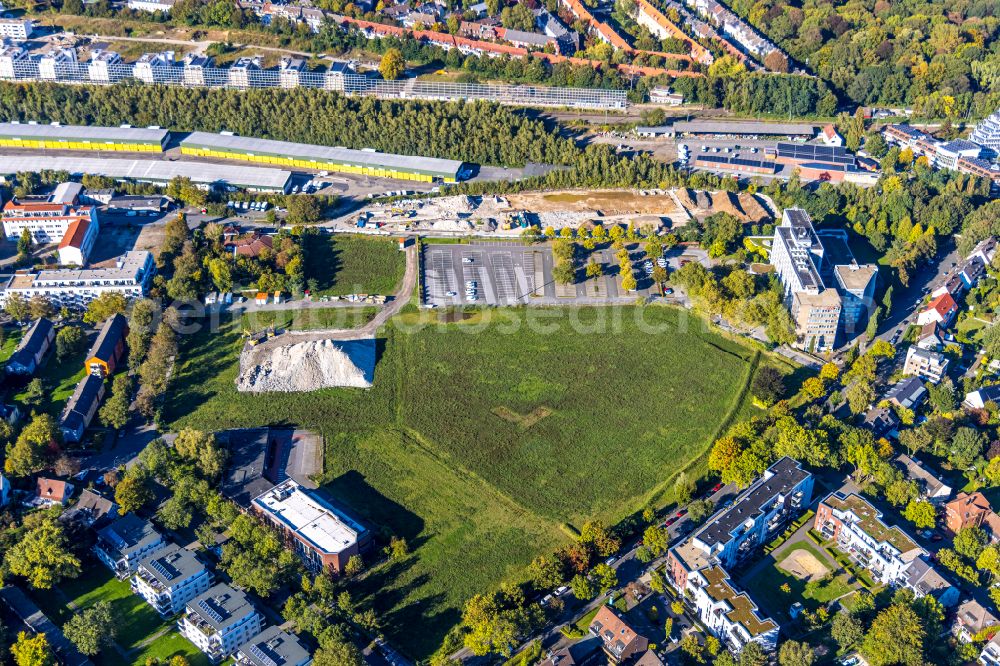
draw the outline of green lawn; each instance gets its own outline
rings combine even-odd
[[[209,660],[195,645],[178,633],[176,629],[172,629],[150,644],[143,650],[132,657],[132,664],[139,666],[145,665],[150,658],[156,658],[162,663],[168,662],[172,657],[180,655],[186,658],[190,666],[209,666]]]
[[[242,395],[235,391],[240,335],[235,324],[225,324],[217,334],[200,333],[183,340],[174,387],[164,411],[173,429],[188,425],[209,429],[290,423],[320,431],[327,441],[326,489],[375,526],[406,537],[413,551],[412,557],[369,573],[361,596],[379,611],[392,639],[413,656],[425,658],[459,617],[461,604],[472,594],[493,589],[500,581],[521,579],[526,563],[569,539],[559,524],[579,525],[595,515],[613,523],[654,500],[666,501],[663,491],[682,467],[703,457],[721,426],[752,411],[744,391],[754,366],[755,353],[712,332],[685,312],[668,308],[487,310],[459,323],[439,324],[425,313],[402,314],[385,331],[372,390],[330,389],[303,394]],[[634,319],[641,312],[652,331]]]
[[[54,345],[45,359],[41,368],[37,370],[35,376],[41,378],[46,388],[46,399],[41,406],[41,411],[48,413],[58,418],[65,404],[72,395],[77,385],[87,374],[84,364],[89,347],[89,342],[78,355],[62,363],[56,359]],[[22,402],[24,395],[23,391],[14,396],[15,401]]]
[[[242,314],[241,326],[244,330],[259,331],[272,326],[283,329],[301,330],[358,328],[372,320],[381,309],[373,306],[353,307],[305,308],[300,309],[256,311]]]
[[[0,347],[0,362],[5,363],[15,351],[23,334],[23,330],[19,328],[14,330],[2,329],[3,341]]]
[[[67,622],[74,613],[69,604],[81,610],[101,601],[110,602],[117,625],[117,644],[126,651],[132,651],[142,642],[162,629],[170,626],[140,597],[132,593],[128,581],[118,581],[105,566],[90,559],[84,561],[84,571],[78,578],[62,581],[56,591],[32,591],[32,597],[47,616],[61,626]],[[107,650],[96,658],[97,662],[106,666],[118,666],[132,662],[125,660],[114,650]],[[133,663],[144,664],[146,659],[136,657]]]
[[[398,242],[394,239],[355,235],[309,235],[304,238],[305,275],[310,288],[315,288],[314,297],[326,295],[344,295],[358,293],[391,295],[401,281],[405,271],[405,256],[398,248]]]
[[[780,552],[770,565],[759,571],[751,579],[742,581],[746,590],[755,601],[782,621],[788,618],[788,608],[798,600],[807,610],[814,610],[860,587],[850,582],[850,575],[845,572],[837,573],[840,568],[838,564],[819,548],[808,542],[801,541]],[[800,550],[809,552],[828,568],[832,576],[827,582],[808,584],[777,566],[793,553]],[[791,587],[791,594],[786,594],[780,588],[786,583]]]

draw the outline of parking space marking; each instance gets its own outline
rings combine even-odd
[[[514,281],[513,266],[513,261],[512,256],[508,253],[491,253],[490,258],[490,262],[495,281],[498,302],[503,303],[510,303],[516,301],[516,293]]]

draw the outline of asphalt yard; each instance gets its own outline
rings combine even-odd
[[[431,306],[544,304],[597,304],[611,302],[632,302],[638,297],[659,296],[658,290],[642,269],[641,250],[638,245],[631,249],[635,259],[635,275],[638,281],[638,292],[628,293],[621,289],[617,261],[611,248],[594,252],[594,259],[604,265],[605,274],[597,278],[584,279],[582,266],[577,270],[578,281],[571,285],[557,285],[552,277],[553,258],[550,246],[544,244],[526,245],[516,242],[484,242],[456,245],[431,243],[425,246],[423,260],[424,302]]]

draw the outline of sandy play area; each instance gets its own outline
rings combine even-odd
[[[828,573],[829,569],[817,558],[809,551],[801,548],[797,548],[791,552],[788,556],[777,565],[782,570],[794,576],[798,579],[808,581],[820,579]]]

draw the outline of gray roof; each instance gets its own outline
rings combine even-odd
[[[150,522],[139,518],[133,514],[126,514],[98,532],[99,539],[107,546],[106,550],[118,553],[119,557],[125,557],[136,551],[140,551],[163,539]]]
[[[913,410],[921,404],[926,397],[927,391],[922,381],[918,378],[912,376],[903,379],[894,385],[890,391],[886,394],[885,399],[899,404],[903,407]]]
[[[900,425],[900,421],[893,410],[882,407],[874,407],[866,412],[863,422],[863,425],[870,430],[877,437],[885,435]]]
[[[114,501],[99,494],[89,489],[83,489],[77,502],[68,510],[63,514],[62,518],[71,519],[77,516],[86,516],[87,519],[92,522],[99,520],[113,511],[117,511],[117,506]]]
[[[924,558],[920,557],[913,560],[907,570],[907,585],[921,596],[929,595],[936,597],[953,586],[952,584],[933,568]]]
[[[28,366],[44,345],[53,328],[51,321],[43,317],[35,321],[21,339],[15,351],[8,360],[8,364],[17,364]]]
[[[6,122],[0,124],[0,138],[21,138],[30,140],[69,141],[85,141],[127,143],[151,143],[162,144],[169,135],[168,130],[124,127],[76,126]]]
[[[105,321],[97,338],[87,354],[87,359],[96,358],[110,364],[114,359],[116,349],[127,333],[127,321],[123,314],[117,313]]]
[[[925,493],[930,496],[934,496],[948,487],[947,485],[932,473],[917,460],[905,454],[900,454],[895,459],[904,469],[908,477],[912,480],[919,482],[923,484]]]
[[[72,395],[66,404],[61,419],[61,425],[71,430],[78,430],[82,424],[84,428],[88,426],[88,415],[95,402],[99,401],[104,381],[100,376],[88,374],[85,378],[78,383]]]
[[[246,643],[239,647],[239,653],[246,659],[256,666],[292,666],[306,662],[310,659],[310,653],[299,639],[276,626],[271,626],[255,636]]]
[[[284,189],[291,178],[291,172],[286,170],[225,164],[214,164],[182,160],[175,161],[155,160],[111,159],[82,156],[0,155],[0,173],[8,175],[24,171],[39,171],[43,170],[66,171],[73,175],[91,174],[117,178],[166,183],[178,176],[188,177],[196,184],[226,183],[236,186],[276,189]]]
[[[696,121],[683,121],[674,123],[674,130],[679,133],[710,133],[715,134],[792,136],[799,135],[815,135],[815,126],[811,124],[799,123],[775,123],[756,121],[718,121],[698,120]]]
[[[463,162],[455,160],[381,153],[376,151],[348,149],[341,147],[332,147],[200,132],[194,132],[180,142],[182,146],[284,157],[291,157],[295,159],[344,164],[456,177]]]
[[[219,583],[191,601],[186,605],[188,614],[195,614],[204,622],[217,631],[222,631],[256,612],[255,608],[244,592],[235,589],[224,583]]]
[[[744,492],[729,509],[715,516],[699,531],[695,533],[696,538],[711,546],[729,541],[733,532],[749,519],[753,518],[762,513],[763,509],[771,504],[776,495],[787,493],[809,476],[797,461],[786,456],[774,463],[767,471],[771,476],[759,480]]]
[[[204,566],[193,553],[175,544],[171,544],[163,550],[142,560],[139,567],[157,580],[165,587],[170,587],[176,583],[187,579],[205,570]]]

